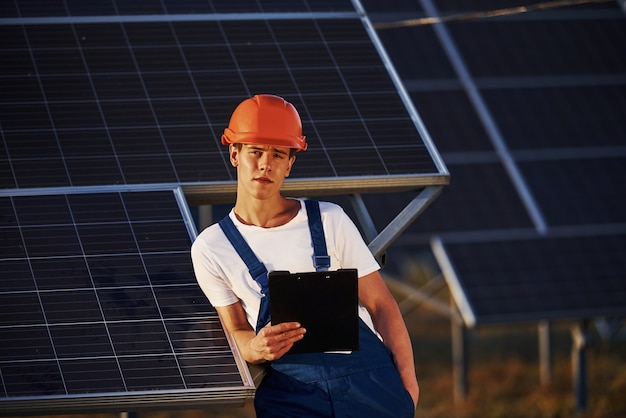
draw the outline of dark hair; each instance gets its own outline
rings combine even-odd
[[[294,157],[298,150],[294,148],[290,148],[289,157],[289,158]],[[231,145],[236,147],[238,151],[240,151],[242,147],[243,143],[232,143]]]

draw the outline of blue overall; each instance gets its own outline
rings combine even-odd
[[[276,417],[286,417],[305,418],[309,417],[412,418],[415,412],[412,398],[401,382],[399,374],[393,362],[391,352],[362,320],[360,320],[360,349],[349,354],[339,353],[317,353],[287,354],[280,359],[272,362],[263,380],[257,389],[254,403],[257,418]],[[227,215],[219,224],[237,252],[246,264],[252,277],[260,284],[263,294],[256,329],[256,333],[269,322],[269,295],[267,270],[247,244]],[[325,242],[318,201],[305,200],[314,251],[314,263],[318,271],[328,268],[330,264]]]

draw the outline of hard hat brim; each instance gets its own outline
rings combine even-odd
[[[247,144],[254,144],[289,148],[294,149],[297,151],[303,151],[307,149],[306,136],[296,136],[280,138],[272,137],[264,138],[253,132],[244,132],[236,133],[227,127],[222,136],[221,141],[223,145],[236,144],[234,143]]]

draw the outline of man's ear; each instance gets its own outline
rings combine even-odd
[[[289,177],[291,169],[295,163],[296,157],[295,155],[294,155],[289,158],[290,160],[289,164],[285,172],[285,177]]]
[[[229,156],[231,164],[234,168],[238,166],[238,155],[239,151],[238,147],[233,144],[229,144]]]

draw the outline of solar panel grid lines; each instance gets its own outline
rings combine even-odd
[[[3,211],[1,233],[15,238],[2,241],[7,250],[0,261],[2,276],[0,292],[0,333],[3,344],[0,350],[0,363],[4,396],[3,405],[20,405],[20,399],[34,395],[55,397],[86,394],[103,400],[120,392],[147,391],[213,390],[241,392],[241,400],[251,389],[244,381],[216,313],[197,285],[189,261],[190,234],[173,190],[158,191],[95,192],[5,196],[0,198]],[[60,407],[69,408],[72,403],[71,399]]]
[[[304,126],[310,142],[309,166],[330,179],[355,174],[356,168],[342,165],[343,158],[330,161],[330,149],[347,146],[373,160],[366,175],[381,176],[389,174],[442,174],[428,162],[430,157],[403,103],[395,97],[397,92],[359,19],[324,19],[294,22],[278,19],[266,22],[253,20],[216,22],[128,22],[122,23],[31,25],[23,26],[21,55],[24,68],[34,68],[39,82],[25,93],[15,92],[1,108],[3,134],[12,181],[8,179],[3,188],[103,184],[190,183],[234,180],[219,137],[232,109],[242,97],[269,89],[283,95],[302,109]],[[395,158],[403,146],[414,147],[414,152],[423,157],[423,165]],[[19,71],[0,78],[1,83],[9,85],[16,79],[25,84],[31,80]],[[324,124],[345,125],[344,131],[322,130]],[[18,38],[17,25],[2,26]],[[33,148],[42,150],[40,157],[31,152]],[[384,143],[379,140],[379,132],[386,133]],[[301,178],[310,174],[304,171],[293,178]]]

